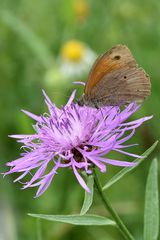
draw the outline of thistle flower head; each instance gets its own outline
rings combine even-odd
[[[11,135],[11,137],[18,139],[18,142],[22,143],[24,151],[18,159],[6,164],[12,168],[4,175],[17,172],[21,174],[15,181],[19,181],[27,175],[31,176],[29,181],[25,182],[23,188],[39,186],[36,196],[40,196],[49,186],[53,178],[60,168],[68,168],[72,169],[75,176],[82,187],[87,191],[89,191],[89,189],[81,175],[82,170],[87,174],[92,174],[93,165],[99,168],[101,172],[106,172],[106,165],[108,164],[127,167],[135,165],[133,162],[121,161],[107,158],[106,155],[112,150],[134,157],[139,157],[138,155],[124,151],[123,149],[134,145],[124,145],[124,143],[132,137],[136,128],[140,126],[145,121],[152,117],[146,117],[130,122],[125,121],[140,107],[133,103],[129,104],[122,112],[119,107],[104,107],[100,109],[96,109],[85,106],[81,107],[77,103],[73,103],[75,95],[75,91],[73,92],[66,105],[60,109],[54,105],[44,91],[43,92],[49,112],[39,116],[36,115],[27,111],[22,111],[37,122],[34,124],[35,134],[27,135]],[[52,168],[48,168],[48,164],[52,164]]]

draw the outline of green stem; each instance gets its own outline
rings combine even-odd
[[[38,218],[37,221],[37,240],[42,240],[42,236],[41,227],[41,219]]]
[[[112,217],[115,222],[116,222],[119,229],[123,235],[126,240],[134,240],[134,238],[128,230],[118,215],[112,207],[110,203],[106,198],[103,193],[102,188],[99,181],[96,173],[94,169],[94,173],[93,171],[95,185],[97,189],[99,195],[106,209],[108,210]]]

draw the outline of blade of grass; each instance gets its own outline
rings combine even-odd
[[[127,174],[139,166],[139,164],[143,162],[155,148],[157,145],[159,141],[156,141],[151,147],[144,152],[141,156],[143,156],[143,158],[139,159],[140,158],[135,159],[135,161],[133,162],[137,163],[136,165],[132,167],[128,167],[124,168],[115,175],[104,185],[102,189],[103,191],[107,189],[113,185],[115,183],[125,176]]]
[[[37,240],[42,240],[42,236],[41,225],[41,219],[37,218],[36,221],[37,219]]]
[[[48,68],[53,61],[53,58],[49,51],[45,45],[42,41],[22,20],[17,17],[13,15],[13,13],[8,10],[1,10],[0,13],[0,18],[3,22],[9,26],[11,30],[17,33],[23,40],[26,44],[37,57],[41,63],[45,68]]]
[[[158,239],[159,227],[159,206],[158,187],[158,164],[157,159],[154,159],[151,164],[149,171],[146,185],[145,202],[144,222],[144,240],[156,240]]]

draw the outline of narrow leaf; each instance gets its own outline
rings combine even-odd
[[[156,240],[158,239],[159,225],[159,207],[158,188],[158,164],[157,159],[154,159],[150,167],[146,185],[145,202],[144,222],[144,240]]]
[[[45,67],[49,68],[48,67],[53,60],[53,58],[50,52],[47,47],[42,41],[23,21],[15,15],[14,16],[13,11],[5,10],[1,10],[0,13],[0,19],[6,24],[16,33],[20,36],[26,44],[38,58],[42,65],[43,63],[44,67]]]
[[[37,240],[42,240],[42,232],[41,229],[42,231],[41,223],[41,219],[37,218],[36,221],[37,219]]]
[[[87,186],[89,187],[90,191],[91,192],[86,192],[85,190],[85,195],[84,200],[80,213],[80,215],[82,215],[86,214],[92,204],[93,200],[93,195],[94,189],[93,185],[94,187],[94,179],[92,175],[91,174],[88,178],[88,182]]]
[[[75,225],[107,225],[111,225],[115,226],[116,224],[116,223],[108,218],[102,216],[96,215],[82,215],[84,216],[76,215],[52,215],[34,214],[27,214],[30,216],[37,218],[39,218],[51,221],[58,222],[67,223]]]
[[[137,164],[131,167],[126,167],[124,168],[111,178],[103,187],[103,191],[107,189],[122,178],[127,174],[139,166],[139,164],[143,162],[155,148],[157,145],[159,141],[156,141],[151,147],[144,152],[141,156],[143,156],[143,158],[138,159],[140,158],[138,158],[134,160],[135,164],[136,162]]]

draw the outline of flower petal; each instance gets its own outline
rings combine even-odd
[[[72,165],[73,171],[78,181],[83,188],[88,192],[90,192],[90,190],[85,182],[76,169],[77,168],[73,165],[75,164]]]

